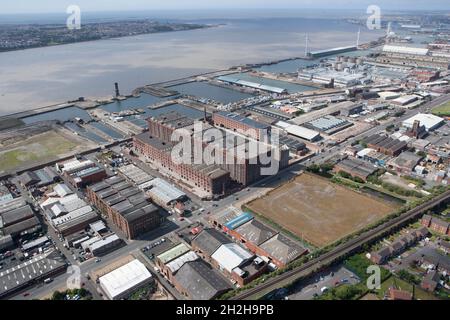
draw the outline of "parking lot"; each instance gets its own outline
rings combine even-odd
[[[290,300],[311,300],[320,295],[327,290],[340,285],[345,284],[356,284],[360,282],[359,278],[353,273],[344,267],[342,266],[336,266],[325,272],[319,273],[312,278],[300,282],[294,290],[295,293],[289,295],[288,298]]]

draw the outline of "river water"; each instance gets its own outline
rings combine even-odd
[[[99,98],[112,95],[114,91],[114,82],[119,82],[121,94],[129,94],[134,88],[147,84],[171,80],[205,72],[221,69],[240,64],[264,62],[303,55],[305,42],[305,33],[309,35],[311,50],[316,50],[355,44],[358,26],[350,24],[341,19],[299,18],[279,17],[273,18],[256,17],[252,18],[225,18],[188,20],[192,22],[214,24],[215,27],[197,30],[146,35],[81,43],[11,52],[0,53],[0,115],[27,110],[75,99],[82,96]],[[361,29],[361,42],[378,38],[383,32]]]

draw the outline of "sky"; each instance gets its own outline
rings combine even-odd
[[[84,12],[97,11],[168,10],[183,9],[235,9],[239,8],[272,9],[300,8],[321,9],[363,9],[373,4],[378,5],[383,10],[448,10],[450,14],[450,0],[403,0],[68,0],[22,0],[6,1],[2,0],[0,4],[0,14],[27,13],[64,13],[69,5],[78,5]]]

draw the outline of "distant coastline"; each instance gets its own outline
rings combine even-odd
[[[194,23],[183,23],[169,22],[165,23],[149,20],[120,20],[122,21],[91,23],[84,24],[80,30],[69,30],[65,25],[59,24],[38,24],[0,25],[0,53],[5,52],[15,51],[77,43],[120,38],[149,34],[184,31],[214,27],[213,25],[200,24]],[[37,33],[40,37],[35,37]]]

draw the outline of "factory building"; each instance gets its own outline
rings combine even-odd
[[[376,62],[385,64],[402,65],[400,66],[435,68],[439,69],[448,70],[450,65],[448,57],[437,56],[432,53],[429,49],[423,48],[419,48],[399,46],[385,45],[383,48],[382,53],[378,58],[377,56]]]
[[[21,198],[15,198],[17,199],[10,200],[3,203],[2,207],[0,207],[0,236],[10,236],[13,238],[17,238],[25,234],[31,234],[40,230],[41,226],[39,220],[35,215],[33,211],[29,205]]]
[[[341,119],[331,115],[327,115],[308,122],[303,125],[303,126],[312,130],[322,132],[330,135],[345,129],[353,125],[353,123],[343,119]]]
[[[407,142],[376,134],[363,139],[366,144],[367,144],[368,148],[374,149],[375,151],[380,152],[387,155],[393,156],[397,156],[403,151],[407,148]]]
[[[100,211],[111,219],[115,225],[121,229],[130,240],[144,233],[152,230],[156,228],[162,223],[163,219],[159,208],[150,202],[142,191],[124,179],[123,177],[115,176],[93,185],[87,188],[87,196],[91,203],[97,207]]]
[[[211,264],[234,282],[242,286],[254,280],[263,274],[267,269],[267,263],[259,257],[256,257],[251,253],[237,244],[235,243],[228,243],[220,246],[211,256]]]
[[[56,165],[57,170],[63,175],[67,178],[71,185],[77,188],[82,188],[89,184],[95,183],[105,179],[107,175],[105,169],[99,166],[91,160],[85,160],[73,159]]]
[[[205,135],[210,127],[207,123],[202,124],[203,131],[195,133],[192,119],[174,112],[170,112],[148,120],[149,131],[134,137],[134,147],[137,152],[162,169],[177,174],[181,179],[212,196],[216,196],[225,194],[231,179],[244,186],[260,179],[262,165],[260,154],[250,160],[248,147],[244,147],[244,143],[249,145],[251,141],[242,136],[234,135],[229,132],[222,131],[225,140],[219,141],[211,141],[205,140]],[[189,164],[184,163],[178,164],[173,162],[171,151],[176,144],[170,140],[173,131],[180,128],[184,128],[187,132],[191,132],[192,144],[201,143],[203,150],[208,146],[221,152],[219,164],[194,164],[194,160]],[[270,125],[261,123],[241,116],[228,113],[218,113],[213,116],[218,126],[228,127],[234,130],[242,132],[248,129],[253,129],[252,138],[260,138],[270,132]],[[289,157],[289,147],[267,146],[272,156],[272,161],[278,161],[279,167],[283,168],[288,165]],[[245,150],[245,156],[240,154]]]
[[[192,300],[213,300],[231,289],[231,285],[219,272],[215,270],[208,264],[201,260],[185,262],[182,267],[178,271],[173,280],[175,288],[184,296]]]
[[[420,113],[404,121],[403,121],[402,125],[407,128],[413,128],[415,121],[419,121],[420,125],[425,127],[425,130],[429,132],[434,130],[441,126],[444,122],[444,119],[440,117],[430,114],[424,114]]]
[[[247,135],[259,141],[265,137],[269,138],[271,129],[270,125],[264,124],[256,121],[244,116],[230,112],[220,111],[213,114],[213,121],[216,126],[220,127],[224,127],[235,131],[242,134]]]
[[[173,112],[164,113],[158,116],[154,116],[147,119],[149,131],[148,132],[151,136],[158,137],[162,140],[167,142],[171,141],[172,134],[175,130],[194,125],[194,120],[190,118],[175,111],[171,111]]]
[[[288,90],[287,89],[263,84],[252,81],[244,80],[232,77],[233,76],[221,76],[216,79],[230,84],[238,85],[237,86],[247,87],[264,91],[275,94],[287,94]]]
[[[64,258],[55,250],[54,251],[34,256],[29,260],[6,270],[2,270],[0,273],[0,298],[4,299],[34,283],[41,281],[49,277],[60,274],[65,272],[67,265]]]
[[[100,286],[107,297],[111,300],[119,300],[127,298],[141,288],[152,285],[154,281],[152,276],[143,263],[136,259],[100,277],[99,280]]]
[[[357,177],[366,182],[368,177],[378,170],[377,168],[371,165],[364,161],[357,159],[344,159],[336,164],[333,171],[337,173],[342,172],[349,174],[353,177]]]
[[[144,156],[150,161],[166,170],[174,172],[180,176],[180,177],[211,195],[221,195],[226,193],[226,188],[228,187],[230,178],[229,179],[230,174],[216,165],[186,164],[182,163],[178,164],[173,161],[171,151],[175,144],[163,141],[156,137],[150,135],[146,132],[133,137],[135,151]]]
[[[314,51],[310,52],[308,55],[313,58],[319,58],[332,55],[344,53],[358,50],[356,46],[347,46],[345,47],[338,47],[329,49]]]

